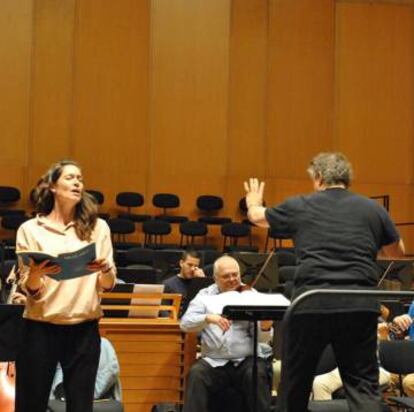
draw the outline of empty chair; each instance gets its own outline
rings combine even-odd
[[[163,246],[164,236],[171,234],[171,225],[169,222],[161,220],[149,220],[143,222],[144,244],[145,247],[157,248],[161,248],[165,246],[164,244]]]
[[[155,284],[159,283],[161,278],[160,271],[151,267],[140,265],[135,265],[122,268],[117,268],[117,277],[127,283],[146,284]]]
[[[166,279],[171,276],[176,275],[180,271],[180,267],[179,262],[181,260],[184,250],[182,249],[163,249],[159,250],[154,250],[154,267],[160,271],[161,281]]]
[[[207,224],[214,225],[220,225],[231,222],[233,220],[228,217],[217,216],[218,212],[224,207],[224,203],[222,198],[218,196],[212,195],[202,195],[197,198],[196,203],[197,207],[200,211],[204,213],[204,216],[201,216],[198,220]]]
[[[186,246],[194,249],[215,249],[214,246],[209,246],[206,244],[208,231],[208,228],[206,223],[198,221],[186,221],[179,224],[180,240],[180,247]],[[197,244],[196,241],[197,238],[202,238],[203,242],[202,244]]]
[[[201,258],[201,266],[204,267],[209,264],[213,264],[217,258],[219,258],[222,254],[222,253],[212,249],[204,249],[197,252],[200,254]]]
[[[18,202],[21,198],[21,194],[19,189],[15,187],[9,186],[0,186],[0,217],[9,214],[25,214],[25,211],[20,209],[12,209],[11,207]]]
[[[273,242],[273,247],[274,249],[281,248],[283,244],[283,240],[292,238],[288,235],[284,236],[277,233],[274,229],[270,228],[269,228],[267,233],[264,250],[265,252],[268,250],[268,246],[271,239]]]
[[[251,227],[242,223],[230,222],[232,223],[226,223],[221,226],[221,233],[223,237],[223,251],[227,252],[234,251],[242,251],[257,252],[258,248],[251,245],[251,241],[250,234]],[[249,245],[239,245],[239,240],[243,238],[248,240]],[[227,240],[229,240],[229,245],[227,245]]]
[[[25,215],[17,214],[5,214],[1,219],[1,226],[2,228],[13,232],[11,238],[3,239],[5,254],[6,259],[13,259],[15,258],[16,236],[17,231],[21,224],[22,224],[30,218]]]
[[[12,232],[17,232],[17,231],[21,224],[22,224],[29,219],[29,217],[25,215],[16,214],[12,214],[10,215],[6,215],[2,217],[1,221],[1,225],[4,229],[14,231]]]
[[[151,216],[147,214],[140,214],[132,213],[132,208],[141,207],[144,203],[144,198],[142,194],[135,192],[119,192],[116,197],[116,204],[122,207],[126,207],[127,211],[122,213],[118,213],[118,217],[128,219],[138,223],[151,219]]]
[[[129,242],[126,240],[126,236],[135,233],[135,225],[131,220],[118,218],[110,218],[107,222],[111,231],[114,249],[119,249],[123,250],[131,248],[141,246],[136,242]]]
[[[152,202],[154,206],[163,209],[163,214],[156,216],[156,219],[160,219],[166,221],[170,223],[179,223],[187,221],[189,219],[185,216],[171,215],[166,214],[168,210],[178,208],[180,205],[180,201],[179,197],[175,194],[165,193],[158,193],[153,196]]]
[[[147,248],[131,248],[126,251],[125,256],[125,261],[127,268],[131,265],[137,266],[137,265],[148,268],[153,266],[154,256],[154,250]]]
[[[103,194],[101,191],[95,190],[91,190],[89,189],[85,191],[90,194],[95,200],[98,206],[98,208],[103,205],[105,199]],[[98,215],[101,218],[107,221],[110,217],[111,216],[107,213],[103,213],[99,212]]]

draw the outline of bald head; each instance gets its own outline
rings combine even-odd
[[[235,290],[241,285],[240,268],[238,263],[233,257],[227,256],[223,256],[215,261],[214,266],[214,275],[215,281],[220,291],[221,292],[225,292]]]

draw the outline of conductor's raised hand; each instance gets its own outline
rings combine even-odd
[[[31,258],[29,260],[29,266],[30,270],[29,273],[29,277],[34,278],[41,278],[46,275],[56,275],[60,273],[61,272],[61,268],[59,265],[50,263],[50,260],[44,260],[40,262],[37,262]]]
[[[244,186],[246,193],[246,204],[248,208],[255,206],[263,206],[263,197],[265,184],[263,181],[261,182],[256,178],[250,178],[248,181],[244,182]]]

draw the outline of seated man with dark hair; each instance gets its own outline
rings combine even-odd
[[[257,406],[255,410],[252,389],[253,341],[253,323],[246,321],[236,321],[232,322],[219,314],[213,296],[223,293],[238,290],[241,284],[240,269],[236,260],[228,255],[217,259],[214,265],[214,275],[215,283],[199,292],[197,296],[191,301],[188,308],[181,321],[181,329],[186,332],[201,332],[201,358],[191,368],[188,376],[186,393],[183,412],[209,412],[214,411],[212,405],[221,391],[229,387],[234,387],[243,398],[243,404],[248,412],[269,412],[271,402],[271,368],[264,359],[264,344],[259,344]],[[272,335],[271,321],[261,321],[259,329],[259,342],[270,342]]]
[[[186,306],[186,298],[191,280],[198,277],[205,277],[203,270],[199,268],[200,262],[200,256],[198,252],[191,250],[183,252],[182,256],[179,262],[180,272],[176,275],[169,278],[163,282],[165,286],[164,293],[177,293],[182,295],[182,302],[179,316],[182,316],[182,311]]]

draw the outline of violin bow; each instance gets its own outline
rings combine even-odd
[[[250,286],[253,288],[262,275],[264,271],[271,259],[274,254],[274,249],[272,249],[269,254],[262,266],[258,273],[251,283]]]
[[[379,281],[377,285],[377,287],[381,286],[381,284],[385,279],[390,270],[394,263],[394,261],[391,261],[390,263],[384,272]]]

